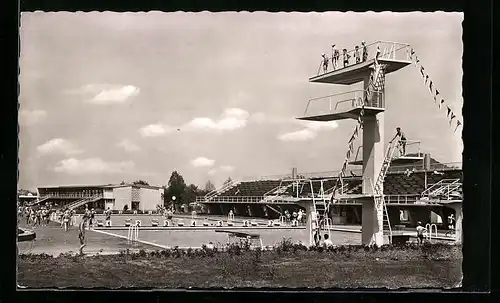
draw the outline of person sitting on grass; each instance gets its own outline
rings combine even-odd
[[[78,235],[80,243],[80,247],[79,249],[80,255],[83,255],[83,249],[86,245],[85,236],[85,229],[87,222],[87,221],[89,218],[90,217],[86,214],[84,214],[82,220],[79,225],[79,233]]]
[[[423,244],[424,236],[424,232],[428,231],[427,230],[426,228],[422,226],[422,222],[418,221],[417,224],[416,231],[417,229],[417,235],[418,243],[419,245]]]
[[[327,233],[326,235],[325,233],[324,238],[323,244],[327,247],[333,247],[333,242],[329,239],[329,235]]]

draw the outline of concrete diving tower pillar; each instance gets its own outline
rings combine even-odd
[[[383,204],[375,205],[373,188],[381,171],[385,153],[384,147],[385,143],[384,132],[385,92],[385,74],[396,71],[410,64],[409,55],[409,45],[405,44],[398,48],[394,43],[393,52],[384,53],[376,60],[372,59],[335,70],[310,78],[310,82],[346,85],[363,82],[363,90],[354,90],[347,92],[309,100],[307,107],[303,116],[297,119],[312,121],[331,121],[347,119],[353,119],[357,120],[363,106],[364,106],[362,141],[362,151],[363,157],[362,161],[363,181],[362,191],[363,196],[357,199],[362,203],[362,244],[367,245],[375,244],[379,246],[384,245],[383,222]],[[402,50],[402,56],[396,57],[397,53]],[[380,189],[383,191],[383,184]]]

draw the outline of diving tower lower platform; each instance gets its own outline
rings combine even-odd
[[[402,154],[401,146],[397,148],[399,149],[391,160],[391,166],[394,165],[402,166],[407,165],[413,165],[421,161],[423,167],[424,154],[421,152],[420,147],[421,141],[411,140],[406,140],[406,153]],[[358,147],[356,154],[355,160],[348,162],[349,165],[356,165],[363,166],[363,155],[362,151],[364,147],[362,145]],[[390,166],[389,169],[390,172]]]
[[[347,119],[355,119],[359,116],[363,106],[357,105],[351,109],[343,112],[336,112],[314,115],[301,117],[297,118],[298,120],[313,121],[331,121]],[[374,107],[364,107],[364,111],[366,115],[375,115],[379,113],[384,111],[386,109]]]
[[[385,111],[384,104],[384,97],[382,92],[375,91],[371,92],[367,90],[352,90],[352,91],[335,94],[311,99],[309,100],[304,113],[302,117],[298,117],[297,120],[316,121],[331,121],[347,119],[357,119],[360,115],[361,111],[364,110],[364,116],[372,116]]]

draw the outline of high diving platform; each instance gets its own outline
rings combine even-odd
[[[324,66],[324,60],[321,59],[317,75],[309,78],[309,82],[316,83],[322,83],[346,85],[350,85],[361,81],[365,78],[369,76],[372,69],[376,62],[375,58],[378,50],[379,54],[377,61],[380,64],[385,65],[384,72],[387,74],[397,71],[411,64],[411,60],[410,55],[411,49],[409,44],[389,41],[378,41],[366,45],[367,61],[356,62],[356,50],[352,49],[345,52],[350,58],[348,66],[343,67],[343,54],[341,51],[336,67],[330,59],[328,65]],[[363,52],[361,46],[357,54],[360,59]]]
[[[341,68],[334,70],[328,71],[325,73],[320,73],[319,75],[309,78],[309,82],[316,83],[325,83],[332,84],[349,85],[357,83],[361,81],[365,78],[370,75],[370,71],[375,62],[375,58],[364,62]],[[407,60],[388,59],[379,57],[378,62],[385,65],[385,75],[399,70],[411,64],[411,61]]]

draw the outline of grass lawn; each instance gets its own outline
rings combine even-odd
[[[427,247],[365,251],[361,248],[354,247],[344,251],[324,252],[299,250],[284,252],[280,250],[268,251],[244,251],[240,253],[221,252],[209,253],[203,252],[168,250],[163,253],[147,253],[81,257],[69,256],[61,256],[56,258],[33,255],[20,256],[18,276],[19,284],[32,288],[63,287],[104,287],[108,288],[129,287],[180,288],[195,287],[205,288],[212,287],[319,287],[323,288],[338,287],[386,287],[390,288],[409,287],[452,287],[461,279],[461,247],[445,245],[435,245]]]

